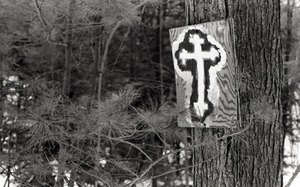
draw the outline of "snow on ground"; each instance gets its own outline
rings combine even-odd
[[[292,164],[297,166],[298,165],[300,164],[300,143],[295,143],[297,144],[292,145],[288,138],[286,138],[285,143],[285,155],[289,155],[293,154],[296,156],[293,158],[286,158],[285,160],[288,164]],[[284,177],[284,181],[283,179],[284,185],[285,186],[288,182],[289,180],[292,176],[296,168],[297,167],[291,168],[293,167],[288,167],[285,171],[286,175]],[[298,175],[293,182],[290,187],[299,187],[300,185],[300,174],[298,174]]]

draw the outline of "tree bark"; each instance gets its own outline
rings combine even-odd
[[[283,149],[283,136],[281,102],[282,66],[280,36],[280,1],[266,0],[262,1],[246,0],[227,0],[223,1],[219,0],[208,0],[204,1],[190,0],[186,1],[187,20],[188,24],[195,24],[229,18],[230,17],[234,19],[236,52],[238,61],[238,72],[242,80],[238,80],[240,100],[239,107],[239,115],[240,117],[237,131],[248,128],[242,132],[221,140],[218,138],[231,130],[225,129],[195,129],[195,135],[194,140],[196,145],[205,142],[208,144],[194,149],[195,162],[194,177],[194,186],[201,187],[227,187],[236,186],[240,187],[255,186],[279,186],[281,183],[279,175],[282,169]]]

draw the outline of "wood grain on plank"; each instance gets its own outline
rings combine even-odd
[[[237,100],[236,77],[235,73],[236,65],[236,58],[234,46],[233,27],[233,20],[231,19],[212,22],[178,28],[170,29],[170,38],[172,45],[172,50],[174,63],[176,84],[177,100],[177,106],[179,111],[178,120],[179,126],[184,127],[235,127],[237,118]],[[184,34],[188,33],[192,33],[191,30],[200,30],[199,34],[204,33],[203,37],[212,38],[210,41],[216,41],[226,53],[226,63],[222,67],[222,69],[214,70],[215,67],[210,68],[208,75],[204,75],[209,77],[209,86],[205,87],[207,94],[208,101],[218,100],[213,102],[213,111],[206,117],[204,121],[198,120],[193,120],[195,114],[194,110],[191,106],[191,98],[193,94],[192,86],[194,78],[191,72],[187,71],[182,71],[178,66],[178,57],[176,58],[175,54],[181,46],[184,40]],[[203,98],[205,94],[201,93],[197,93],[198,97],[198,100]],[[199,63],[193,68],[200,68]],[[203,75],[197,75],[197,80]],[[212,79],[214,74],[216,74],[216,78]],[[201,53],[206,51],[200,51]]]

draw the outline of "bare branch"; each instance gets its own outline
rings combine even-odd
[[[208,145],[220,140],[222,140],[226,138],[238,135],[248,130],[252,124],[252,119],[250,123],[248,126],[241,130],[237,132],[230,134],[225,135],[221,137],[217,138],[212,141],[208,142],[204,142],[196,145],[189,146],[179,149],[173,150],[167,153],[161,157],[156,160],[148,166],[140,176],[136,178],[131,182],[127,185],[124,186],[130,186],[134,185],[134,184],[142,179],[154,166],[166,158],[170,155],[183,151],[189,150],[200,147],[204,146],[208,146]],[[220,155],[216,155],[217,158]]]
[[[39,18],[41,22],[47,31],[51,30],[50,29],[49,25],[47,24],[42,14],[41,8],[38,3],[38,0],[34,0],[34,2],[37,12]]]
[[[290,187],[290,186],[298,174],[299,174],[300,170],[300,165],[298,165],[296,169],[291,178],[290,178],[288,182],[285,186],[286,187]]]
[[[36,11],[38,15],[38,17],[44,28],[46,33],[47,33],[46,39],[48,43],[60,46],[62,46],[66,47],[67,45],[63,43],[59,43],[51,41],[51,33],[53,29],[53,27],[50,27],[47,23],[43,16],[41,8],[38,3],[38,0],[34,0],[35,8],[36,6]]]

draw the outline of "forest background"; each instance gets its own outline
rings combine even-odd
[[[185,2],[174,0],[157,1],[153,0],[134,1],[120,0],[51,0],[0,0],[0,7],[0,90],[0,122],[0,148],[1,174],[6,178],[5,185],[9,187],[13,183],[23,186],[60,186],[67,185],[71,187],[83,185],[113,186],[147,182],[151,181],[152,186],[188,186],[192,181],[192,154],[191,135],[188,130],[177,127],[176,120],[177,112],[176,107],[174,73],[168,29],[186,25]],[[296,0],[282,1],[281,11],[283,59],[287,83],[284,88],[286,92],[283,102],[287,107],[284,112],[287,117],[284,123],[286,140],[291,143],[291,148],[286,153],[285,167],[295,174],[300,171],[296,148],[299,141],[299,126],[300,118],[299,99],[300,95],[299,84],[299,57],[300,9]]]

